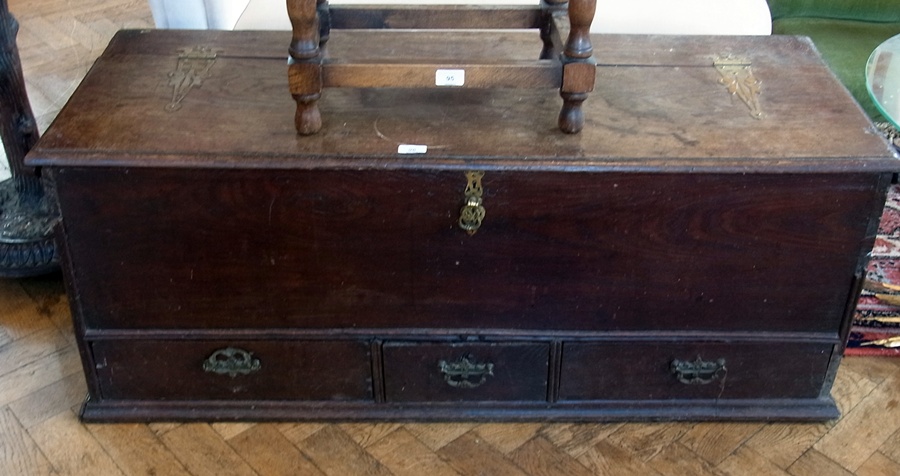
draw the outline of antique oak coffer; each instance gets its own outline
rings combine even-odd
[[[62,218],[59,228],[70,300],[90,394],[81,416],[92,421],[175,419],[374,419],[828,419],[838,414],[830,393],[888,185],[899,162],[806,40],[788,37],[684,37],[594,36],[597,79],[580,135],[563,134],[555,124],[560,101],[557,91],[465,88],[326,90],[319,103],[324,121],[318,135],[298,136],[286,76],[286,32],[123,31],[117,35],[27,160],[53,180]],[[410,41],[402,32],[346,32],[328,42],[331,53],[427,56],[431,43]],[[469,34],[440,49],[477,56],[481,44],[493,44],[508,58],[533,58],[542,47],[530,32]]]

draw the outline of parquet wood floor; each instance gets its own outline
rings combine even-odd
[[[423,424],[370,423],[192,424],[169,423],[100,425],[82,425],[75,415],[86,392],[72,330],[66,297],[59,276],[20,280],[0,280],[0,475],[266,475],[275,474],[351,476],[358,475],[464,476],[473,475],[775,475],[900,475],[900,359],[852,358],[845,360],[833,390],[844,416],[840,420],[817,424],[752,423],[508,424],[485,423]],[[42,131],[46,128],[116,29],[152,26],[146,0],[10,0],[10,8],[20,21],[19,46],[29,92]]]

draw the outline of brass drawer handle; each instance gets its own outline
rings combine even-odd
[[[252,353],[242,349],[229,347],[222,349],[216,350],[204,361],[202,367],[205,372],[214,373],[220,375],[228,375],[233,378],[239,375],[246,375],[260,370],[261,366],[260,361],[252,356]]]
[[[670,370],[681,383],[694,385],[695,384],[709,384],[715,380],[723,377],[727,372],[724,358],[720,358],[714,362],[710,361],[703,361],[699,355],[693,362],[677,360],[673,360],[670,366]]]
[[[459,388],[475,388],[484,384],[489,376],[494,376],[493,372],[494,364],[489,362],[485,363],[480,363],[471,355],[466,355],[453,362],[448,362],[442,359],[439,363],[439,370],[444,376],[445,382],[452,387]]]
[[[481,181],[485,173],[481,171],[466,171],[467,183],[464,194],[464,205],[460,211],[459,226],[470,235],[474,235],[481,225],[486,213],[483,204],[483,189]]]

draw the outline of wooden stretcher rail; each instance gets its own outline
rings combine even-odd
[[[416,88],[434,88],[440,79],[435,76],[442,71],[454,72],[463,71],[465,75],[463,84],[454,85],[448,84],[444,87],[485,88],[558,88],[561,84],[561,64],[547,60],[537,60],[532,62],[496,64],[448,64],[444,63],[390,64],[360,64],[324,63],[323,68],[323,87],[334,87],[380,88],[385,87]]]
[[[539,6],[487,6],[483,7],[464,5],[423,6],[334,5],[329,7],[331,20],[330,24],[332,29],[532,29],[540,27],[542,13]]]
[[[292,63],[289,69],[290,91],[296,103],[295,126],[300,135],[316,134],[323,127],[318,102],[325,87],[456,87],[479,88],[502,87],[525,88],[558,87],[563,104],[558,116],[558,128],[565,133],[579,133],[585,124],[582,105],[594,87],[596,72],[589,32],[597,0],[543,0],[539,6],[500,7],[494,6],[410,6],[330,7],[326,0],[287,0],[287,7],[292,26],[292,38],[289,49]],[[331,58],[326,47],[332,29],[349,29],[379,30],[400,28],[414,31],[440,29],[460,35],[466,30],[538,29],[542,50],[535,63],[484,63],[477,61],[454,62],[454,67],[429,59],[413,62],[407,59],[403,63],[391,61],[400,52],[391,52],[388,61],[367,59],[357,63],[338,63]],[[423,35],[413,42],[421,45],[431,41],[430,48],[450,49],[449,45],[436,38]],[[478,56],[501,45],[483,44],[467,52]],[[542,64],[541,60],[552,60],[557,66]],[[445,73],[450,80],[443,85],[441,79]]]

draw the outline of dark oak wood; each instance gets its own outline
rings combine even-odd
[[[829,343],[765,342],[709,342],[634,341],[628,342],[568,343],[563,350],[559,400],[676,400],[680,399],[815,398],[820,395],[827,366],[832,357],[834,345]],[[709,383],[685,383],[674,377],[672,364],[675,360],[692,363],[699,359],[713,364],[722,358],[722,370],[710,374]]]
[[[546,403],[494,402],[475,402],[460,408],[459,402],[448,402],[377,404],[289,400],[267,401],[180,400],[172,401],[134,401],[88,400],[82,409],[81,418],[87,422],[170,421],[388,421],[439,422],[532,421],[550,422],[645,421],[820,421],[837,418],[840,414],[830,396],[811,399],[687,400],[618,401],[562,402],[550,406]]]
[[[300,138],[292,126],[283,59],[284,32],[121,32],[27,159],[52,171],[61,209],[67,280],[91,398],[82,412],[87,420],[206,419],[418,419],[422,420],[745,419],[828,419],[837,414],[829,393],[888,183],[899,162],[805,40],[793,38],[593,37],[596,77],[584,130],[576,136],[560,132],[552,119],[559,104],[538,90],[345,88],[322,94],[323,127],[319,133]],[[437,58],[435,42],[412,43],[410,31],[347,31],[329,38],[317,55],[356,59],[408,50]],[[761,120],[729,94],[711,60],[723,53],[748,56],[764,87]],[[188,91],[174,111],[169,77],[184,49],[202,43],[217,53],[201,84]],[[543,46],[529,33],[506,31],[457,38],[461,49],[488,40],[514,61],[537,57]],[[259,357],[263,370],[222,380],[201,370],[214,349],[241,348]],[[672,360],[725,360],[726,373],[709,385],[683,384],[671,370]],[[470,354],[472,368],[491,363],[493,376],[467,390],[448,385],[442,368]],[[483,206],[484,217],[473,234],[461,228],[461,215]],[[426,146],[420,154],[399,153],[403,144]],[[317,68],[316,63],[296,60],[290,68]]]
[[[171,340],[99,340],[91,344],[101,394],[104,399],[119,400],[319,400],[327,401],[372,400],[372,383],[368,343],[356,341],[301,341]],[[253,367],[245,366],[249,373],[216,373],[203,366],[216,352],[231,348],[245,351],[259,364]]]
[[[477,157],[479,168],[610,171],[755,173],[759,172],[844,173],[859,169],[862,162],[867,172],[892,171],[898,167],[866,119],[819,60],[809,41],[790,37],[652,37],[617,35],[594,38],[598,75],[595,100],[584,103],[591,126],[575,137],[552,132],[559,102],[536,90],[380,90],[341,88],[330,91],[320,103],[330,115],[317,135],[298,139],[291,123],[295,108],[286,100],[283,45],[291,36],[281,32],[205,32],[202,38],[190,31],[126,31],[117,35],[58,119],[52,132],[28,158],[30,165],[83,165],[305,169],[328,167],[353,168],[433,168],[465,170]],[[768,119],[754,120],[721,84],[710,59],[722,51],[752,58],[755,75],[765,80],[761,102]],[[173,91],[166,85],[178,51],[189,44],[215,44],[220,51],[210,77],[186,96],[180,113],[165,112]],[[387,58],[392,50],[408,48],[420,55],[436,54],[434,45],[413,44],[405,32],[347,32],[330,39],[328,49],[345,57],[364,58],[366,45],[378,57]],[[474,32],[445,44],[448,52],[464,51],[481,41],[499,45],[508,58],[526,60],[541,53],[531,33],[506,32],[483,35]],[[430,145],[428,153],[395,160],[398,143]],[[214,132],[207,122],[195,118],[216,118]],[[494,102],[504,107],[484,107]]]
[[[859,255],[847,252],[852,243],[865,243],[869,212],[882,196],[876,175],[753,175],[489,172],[484,175],[485,205],[489,213],[479,233],[470,237],[456,225],[466,177],[459,171],[284,171],[64,168],[56,174],[64,214],[83,217],[67,225],[69,251],[74,268],[106,279],[85,281],[80,288],[86,318],[94,328],[188,328],[197,326],[227,328],[299,326],[365,328],[430,327],[604,330],[816,331],[837,333]],[[786,320],[785,308],[805,309]],[[166,216],[164,221],[148,221],[147,216]],[[134,293],[137,281],[149,291]]]

